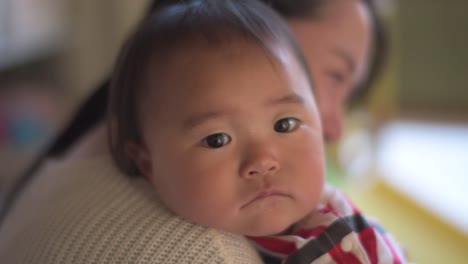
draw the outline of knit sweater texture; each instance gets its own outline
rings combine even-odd
[[[174,215],[161,204],[151,186],[143,178],[131,178],[121,174],[113,165],[109,157],[99,157],[83,161],[51,162],[44,167],[40,173],[24,192],[0,229],[0,255],[3,263],[175,263],[179,264],[188,263],[202,264],[218,263],[249,264],[262,263],[256,251],[243,237],[194,224]]]

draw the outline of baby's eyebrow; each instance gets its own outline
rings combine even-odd
[[[268,106],[282,104],[304,104],[305,102],[304,98],[301,96],[295,93],[291,93],[284,96],[278,97],[280,98],[275,98],[266,102]]]
[[[185,130],[190,130],[199,125],[209,120],[215,119],[219,119],[226,116],[231,115],[235,112],[233,109],[224,109],[226,110],[215,111],[211,111],[196,113],[190,116],[183,121],[182,125]],[[295,93],[291,93],[277,98],[270,99],[266,101],[266,106],[270,106],[286,104],[305,104],[304,98]]]
[[[207,111],[209,112],[205,112],[197,113],[188,117],[188,118],[184,120],[182,124],[184,129],[189,130],[190,130],[199,125],[211,119],[216,119],[220,118],[229,114],[227,111]]]

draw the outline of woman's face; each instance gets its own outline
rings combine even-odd
[[[369,12],[365,3],[360,0],[336,0],[325,4],[321,13],[321,17],[315,20],[290,20],[289,24],[296,35],[302,47],[311,70],[314,81],[316,94],[321,114],[325,140],[329,142],[335,142],[342,137],[344,112],[347,100],[355,87],[359,85],[367,74],[371,47],[371,21]]]

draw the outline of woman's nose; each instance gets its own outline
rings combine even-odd
[[[263,176],[275,174],[280,168],[279,162],[273,150],[266,148],[257,148],[253,147],[248,150],[248,154],[244,160],[241,165],[240,173],[242,177],[246,178],[250,178],[258,176]]]
[[[334,112],[327,113],[322,116],[322,120],[323,132],[324,138],[327,143],[335,143],[341,139],[343,131],[343,115],[341,111],[332,111]]]
[[[324,138],[327,143],[336,143],[342,136],[342,122],[341,120],[337,120],[335,121],[326,123],[325,122],[323,127],[324,131]]]

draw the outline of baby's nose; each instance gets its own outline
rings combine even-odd
[[[267,150],[263,150],[255,151],[255,153],[252,153],[249,158],[245,159],[241,167],[241,175],[246,178],[249,178],[257,176],[271,175],[275,173],[280,169],[280,165],[278,160],[276,156],[271,150],[265,149]]]

